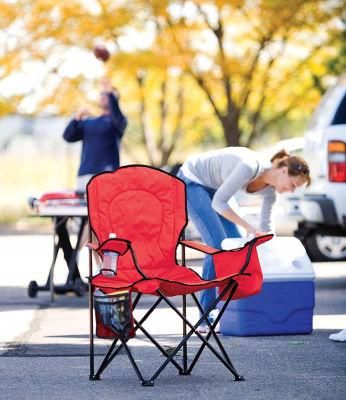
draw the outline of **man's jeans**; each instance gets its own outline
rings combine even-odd
[[[186,183],[188,216],[193,222],[200,234],[203,242],[219,249],[224,238],[231,237],[241,237],[236,225],[223,217],[214,211],[211,205],[215,190],[206,187],[192,181],[184,176],[181,170],[176,175]],[[209,280],[215,278],[215,270],[213,261],[211,256],[207,255],[204,260],[202,278]],[[210,305],[216,298],[216,289],[212,288],[202,291],[200,300],[204,311],[206,311]]]

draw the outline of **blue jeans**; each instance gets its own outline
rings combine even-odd
[[[236,225],[214,211],[211,205],[213,197],[216,191],[192,181],[184,176],[180,169],[177,176],[186,183],[188,216],[193,222],[199,232],[204,243],[217,248],[220,248],[222,240],[228,237],[241,237]],[[209,280],[215,278],[215,270],[212,256],[208,255],[204,258],[202,278]],[[216,289],[213,288],[202,291],[200,301],[203,309],[205,312],[216,298]]]

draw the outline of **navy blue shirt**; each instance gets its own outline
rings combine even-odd
[[[127,125],[127,120],[120,110],[117,98],[115,97],[113,93],[109,93],[110,110],[110,114],[101,116],[96,118],[89,118],[82,120],[73,119],[68,125],[63,134],[64,139],[69,142],[83,141],[80,167],[78,172],[78,176],[90,174],[96,174],[101,172],[114,170],[119,167],[119,148],[120,142]]]

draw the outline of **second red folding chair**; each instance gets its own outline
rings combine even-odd
[[[181,375],[190,375],[205,348],[209,349],[230,372],[236,380],[245,380],[234,367],[215,330],[230,300],[242,298],[258,293],[262,285],[262,274],[256,251],[258,245],[271,239],[272,234],[253,239],[242,248],[230,251],[223,251],[195,242],[182,240],[187,220],[185,185],[182,181],[160,170],[145,166],[135,165],[120,168],[114,172],[100,174],[91,180],[87,188],[90,228],[97,238],[98,244],[89,245],[102,256],[104,251],[109,250],[117,252],[119,256],[116,276],[105,276],[101,274],[92,277],[92,258],[90,254],[90,291],[90,380],[97,380],[123,347],[143,386],[152,386],[157,378],[169,363],[173,364]],[[115,314],[120,320],[125,306],[136,308],[143,294],[155,296],[154,303],[139,321],[131,316],[127,321],[128,327],[126,335],[119,332],[113,336],[113,342],[96,372],[94,366],[94,337],[93,306],[95,305],[99,325],[102,311],[109,309],[109,316],[101,323],[106,324]],[[143,325],[162,301],[183,320],[182,338],[173,351],[168,352]],[[139,329],[165,357],[164,362],[148,379],[143,376],[128,347],[128,342],[135,334]],[[192,269],[185,267],[185,245],[213,256],[216,273],[216,278],[210,281],[204,280]],[[213,287],[218,288],[218,296],[208,310],[203,310],[195,293]],[[191,295],[201,315],[197,322],[193,323],[186,317],[186,295]],[[193,358],[189,360],[187,355],[188,343],[193,334],[201,340],[201,345]],[[223,300],[219,315],[212,324],[208,319],[209,313]],[[170,298],[182,295],[183,304],[182,313]],[[199,333],[197,329],[203,322],[209,324],[209,333],[205,336]],[[179,243],[182,247],[182,266],[177,263],[176,253]],[[107,337],[107,326],[97,331],[99,337]],[[93,295],[95,289],[100,289],[105,295],[106,300],[102,301],[102,296]],[[175,357],[181,349],[183,354],[182,363],[178,363]],[[109,239],[109,233],[116,233],[116,238]],[[131,293],[137,294],[131,305]],[[215,344],[209,341],[212,336]]]

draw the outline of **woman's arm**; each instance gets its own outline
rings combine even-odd
[[[63,138],[68,142],[75,142],[83,139],[83,134],[82,121],[76,119],[72,119],[66,128],[63,134]]]
[[[113,88],[111,80],[105,76],[101,82],[102,91],[108,94],[109,106],[113,123],[116,128],[121,139],[127,126],[127,119],[120,109],[119,102],[119,94],[117,89]]]
[[[241,226],[246,229],[247,233],[248,236],[253,235],[260,235],[264,232],[261,232],[257,229],[251,225],[249,224],[242,218],[237,214],[230,208],[226,209],[221,215],[225,218],[237,225]]]
[[[118,100],[112,91],[108,93],[111,113],[112,119],[115,126],[116,126],[118,131],[120,135],[121,138],[127,126],[127,119],[122,112],[119,106],[119,104]]]
[[[274,189],[265,189],[269,191],[264,195],[262,203],[261,215],[260,222],[260,229],[263,231],[267,232],[271,231],[273,232],[275,230],[273,224],[273,215],[274,207],[276,199],[276,194]]]
[[[213,197],[212,204],[213,209],[225,218],[234,223],[246,229],[248,234],[254,235],[263,233],[248,223],[229,207],[228,201],[237,191],[249,183],[253,179],[255,172],[251,166],[243,162],[236,167],[232,173],[223,183],[218,189]]]

